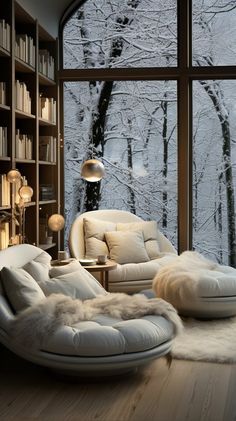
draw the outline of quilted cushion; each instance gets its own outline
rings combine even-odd
[[[141,230],[143,234],[146,250],[149,257],[149,259],[154,259],[158,257],[160,253],[160,248],[157,240],[158,238],[158,232],[157,225],[156,221],[141,221],[143,222],[121,223],[117,223],[117,231],[134,231]]]
[[[100,356],[119,355],[135,352],[141,352],[158,346],[172,339],[173,335],[173,325],[167,320],[160,316],[145,316],[139,319],[126,320],[126,321],[103,315],[100,315],[91,321],[80,322],[71,327],[65,326],[49,337],[44,343],[43,350],[63,355],[76,355],[90,357]]]

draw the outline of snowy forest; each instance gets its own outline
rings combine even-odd
[[[66,237],[76,214],[101,208],[110,208],[128,210],[146,220],[157,220],[161,230],[177,248],[177,175],[177,122],[177,82],[168,80],[115,81],[68,82],[64,84],[64,150]],[[236,242],[235,213],[236,199],[236,80],[193,80],[193,165],[192,178],[193,200],[193,248],[220,263],[230,264],[236,268]],[[102,68],[177,67],[177,0],[88,0],[71,16],[64,29],[64,68],[71,69]],[[227,66],[236,64],[236,2],[224,0],[195,0],[193,4],[192,29],[193,54],[192,61],[194,66]],[[107,173],[101,182],[91,183],[84,181],[80,174],[82,162],[93,156],[101,160]]]

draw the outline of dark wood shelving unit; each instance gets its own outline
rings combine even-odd
[[[59,160],[60,156],[59,145],[59,105],[57,72],[58,62],[58,42],[34,19],[14,0],[8,0],[0,12],[0,19],[4,19],[11,27],[11,48],[9,52],[0,46],[0,81],[5,81],[7,85],[7,105],[0,105],[0,126],[7,126],[8,136],[8,156],[0,157],[1,167],[1,174],[6,174],[11,168],[16,168],[21,172],[22,176],[26,176],[28,183],[34,190],[32,202],[26,204],[26,236],[29,242],[49,251],[53,257],[57,257],[57,251],[60,246],[60,235],[54,234],[53,244],[40,244],[39,235],[39,226],[40,218],[47,217],[54,213],[60,213],[60,187]],[[35,47],[35,67],[15,55],[15,34],[25,34],[32,39]],[[57,163],[39,160],[39,136],[53,136],[57,142]],[[32,146],[33,154],[32,159],[22,159],[16,158],[16,148],[15,141],[17,129],[21,133],[31,136],[33,140]],[[15,99],[15,80],[24,81],[31,98],[31,114],[17,109]],[[48,120],[39,118],[39,97],[42,93],[44,97],[55,99],[57,103],[55,124]],[[53,80],[39,71],[39,49],[46,49],[55,61],[55,79]],[[40,201],[40,187],[43,184],[54,186],[55,200]],[[11,207],[0,207],[0,211],[9,210]]]

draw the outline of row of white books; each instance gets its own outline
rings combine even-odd
[[[51,136],[39,136],[39,160],[54,163],[56,163],[57,159],[57,140],[55,137]]]
[[[54,80],[55,76],[55,61],[53,57],[50,54],[48,50],[41,50],[40,48],[39,53],[39,72],[51,79]]]
[[[33,38],[29,36],[26,34],[16,34],[15,43],[15,56],[17,57],[28,64],[33,67],[35,67],[35,47]]]
[[[8,146],[7,131],[7,127],[4,127],[0,126],[0,157],[7,157],[8,151]]]
[[[15,149],[15,154],[16,158],[21,159],[26,159],[30,160],[33,159],[33,136],[25,134],[20,133],[19,129],[16,130]]]
[[[39,117],[46,120],[50,121],[52,123],[56,124],[56,100],[55,102],[54,98],[48,98],[40,96],[39,99]]]
[[[6,105],[6,82],[0,82],[0,104],[5,105]]]
[[[16,107],[17,109],[27,113],[31,114],[31,100],[30,93],[27,89],[27,87],[25,83],[18,80],[16,80],[15,83],[15,101]]]
[[[10,184],[8,180],[7,179],[7,175],[5,174],[0,174],[0,207],[6,206],[10,206]]]
[[[0,250],[2,250],[8,247],[9,245],[9,222],[5,222],[0,224]]]
[[[4,20],[6,19],[0,19],[0,46],[8,51],[10,51],[10,38],[11,40],[10,33],[10,25]]]

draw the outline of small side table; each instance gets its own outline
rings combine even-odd
[[[87,266],[83,265],[83,266],[88,272],[92,273],[96,272],[100,272],[100,281],[103,287],[108,291],[109,285],[109,271],[113,270],[117,267],[117,263],[115,261],[109,260],[104,264],[89,265]]]

